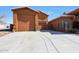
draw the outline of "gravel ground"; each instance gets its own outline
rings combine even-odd
[[[0,52],[3,53],[8,53],[6,52],[11,53],[79,53],[79,36],[71,34],[65,34],[60,32],[52,31],[36,31],[34,32],[32,31],[28,32],[16,32],[9,34],[6,35],[0,38]]]

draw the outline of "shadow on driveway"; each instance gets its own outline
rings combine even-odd
[[[66,32],[62,32],[50,30],[42,30],[39,32],[48,32],[53,35],[56,34],[54,35],[58,34],[60,35],[63,34],[74,34],[79,35],[79,33],[74,33]]]

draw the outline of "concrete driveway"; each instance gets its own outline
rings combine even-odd
[[[32,31],[30,32],[15,32],[4,36],[0,38],[0,52],[5,53],[5,52],[12,53],[18,53],[16,52],[21,53],[21,52],[24,53],[78,53],[79,51],[79,36],[77,36],[73,34],[65,34],[60,32],[50,31],[38,31],[34,32]]]

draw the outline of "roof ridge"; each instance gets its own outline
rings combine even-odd
[[[20,8],[15,8],[11,10],[13,11],[25,8],[26,9],[27,8],[37,13],[42,13],[48,16],[47,14],[39,10],[34,10],[28,7],[18,7]]]
[[[19,7],[17,8],[12,9],[12,11],[22,9],[24,8],[25,10],[27,8],[37,13],[39,13],[34,10],[28,7]]]

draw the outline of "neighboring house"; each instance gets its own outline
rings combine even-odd
[[[67,32],[72,30],[73,26],[72,25],[74,18],[74,16],[68,15],[64,15],[66,16],[61,16],[55,19],[54,19],[47,24],[54,30],[62,31],[66,31]]]
[[[27,7],[22,7],[24,8],[18,8],[12,9],[13,13],[13,31],[33,31],[45,29],[47,28],[48,20],[48,15],[40,11],[33,10]]]
[[[79,30],[79,8],[77,9],[75,9],[75,10],[65,14],[64,16],[61,16],[57,18],[50,21],[49,20],[48,26],[52,28],[54,30],[63,31],[67,32],[77,30],[75,31]]]
[[[66,14],[67,15],[74,15],[74,18],[75,16],[72,26],[73,24],[73,29],[76,30],[78,30],[79,32],[79,8],[76,9]]]

